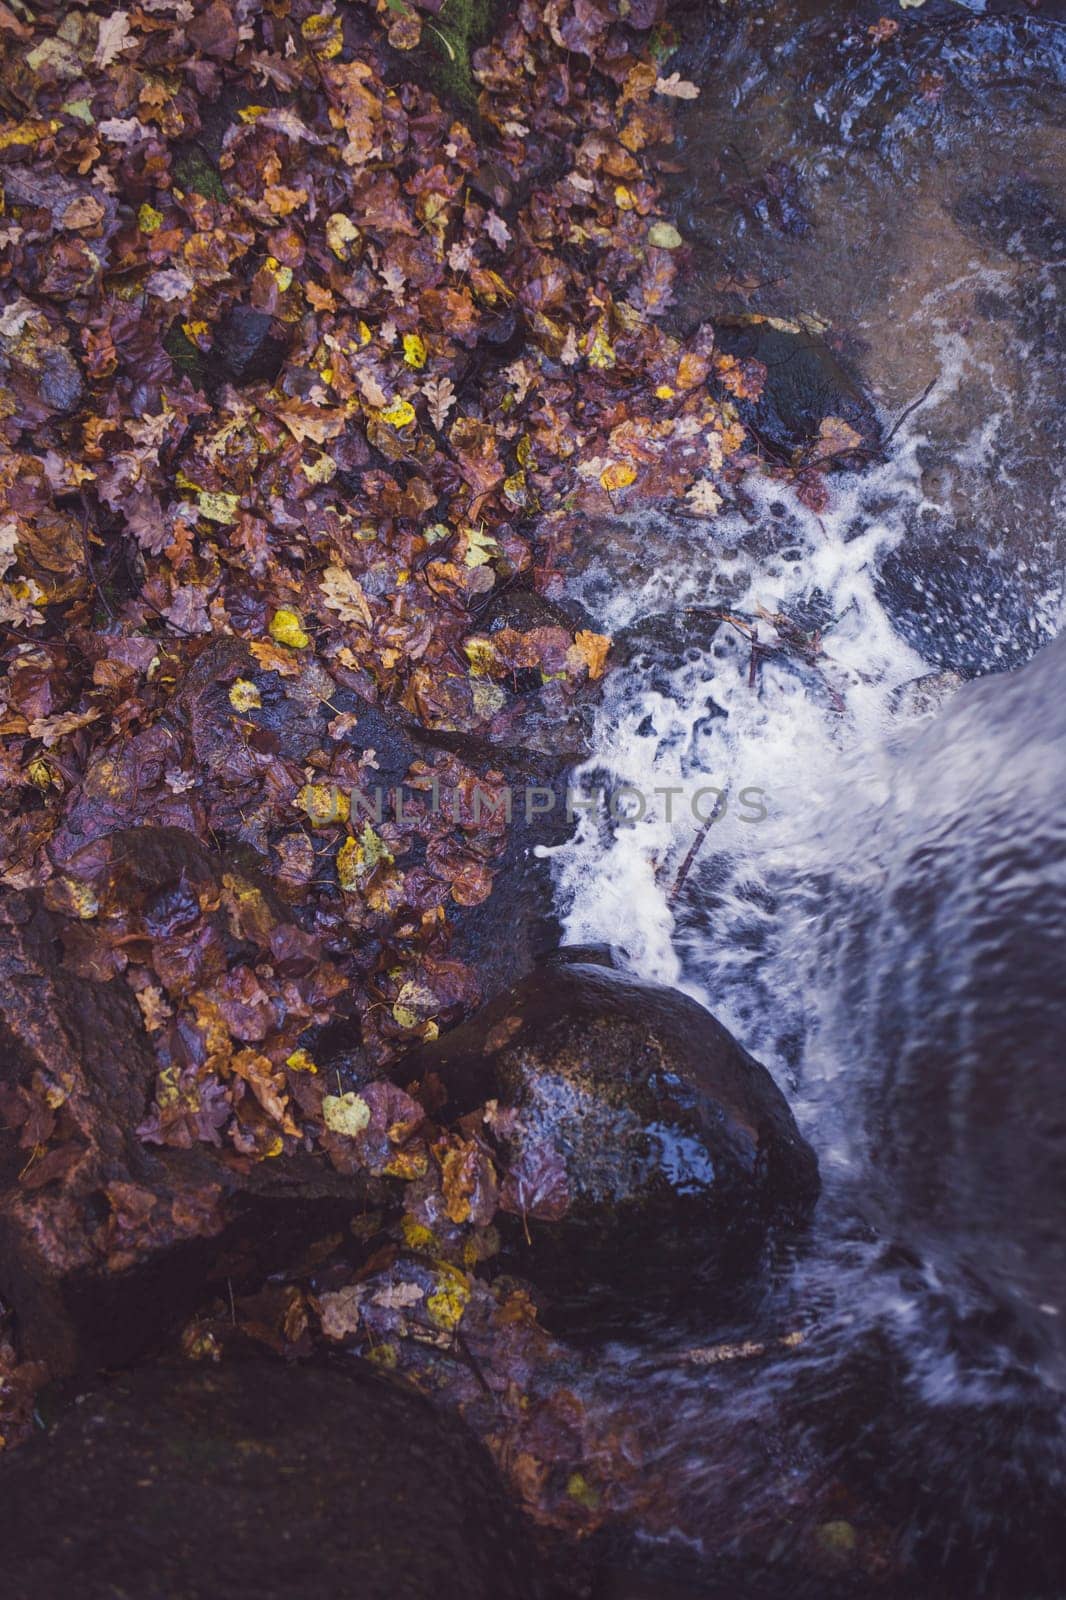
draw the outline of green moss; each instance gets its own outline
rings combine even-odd
[[[472,56],[490,37],[494,26],[496,7],[495,0],[446,0],[436,18],[423,17],[422,48],[427,49],[433,59],[432,75],[438,92],[465,107],[472,108],[477,104],[478,86],[473,76]],[[406,11],[406,0],[388,0],[390,9],[397,12]]]
[[[172,166],[173,181],[176,187],[186,192],[191,191],[209,199],[225,202],[228,196],[217,169],[197,146],[187,146],[174,155]]]
[[[205,385],[206,375],[206,366],[202,352],[192,343],[184,332],[179,321],[174,321],[163,340],[163,346],[178,372],[189,377],[194,386],[202,389]]]

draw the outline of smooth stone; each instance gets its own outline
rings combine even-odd
[[[457,1118],[495,1100],[483,1130],[496,1143],[503,1203],[514,1214],[507,1242],[522,1271],[549,1294],[558,1312],[607,1311],[619,1302],[692,1306],[746,1278],[763,1259],[770,1236],[799,1226],[809,1218],[819,1191],[817,1163],[769,1073],[704,1009],[684,994],[579,960],[543,966],[452,1033],[404,1058],[397,1076],[404,1083],[436,1073],[449,1097],[442,1115]]]

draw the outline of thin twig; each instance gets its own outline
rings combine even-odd
[[[934,377],[930,381],[921,395],[907,407],[903,411],[891,429],[884,442],[884,449],[892,441],[903,422],[917,409],[922,405],[929,396],[938,380]]]
[[[710,814],[702,823],[681,865],[667,898],[668,904],[674,904],[693,866],[713,823],[721,813],[722,804],[725,798],[725,791],[723,791]]]

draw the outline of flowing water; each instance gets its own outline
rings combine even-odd
[[[610,943],[619,964],[695,994],[773,1070],[819,1154],[826,1191],[815,1231],[741,1320],[701,1330],[612,1348],[597,1380],[603,1404],[638,1387],[657,1424],[642,1444],[668,1510],[645,1515],[662,1575],[665,1552],[698,1593],[870,1593],[1052,1597],[1066,1592],[1066,1553],[1057,1524],[1066,1463],[1060,1393],[1066,1385],[1066,1106],[1062,951],[1066,922],[1066,641],[1052,643],[1063,619],[1063,315],[1055,286],[1065,258],[1066,30],[1047,8],[992,16],[977,4],[908,8],[770,2],[694,30],[683,67],[703,91],[687,117],[675,219],[694,249],[677,316],[738,322],[756,312],[811,330],[859,373],[880,414],[883,445],[863,471],[832,476],[830,506],[814,513],[770,471],[711,522],[645,516],[591,531],[574,594],[616,642],[617,669],[597,721],[594,755],[573,781],[607,797],[551,855],[559,908],[570,941]],[[901,27],[873,35],[882,8]]]

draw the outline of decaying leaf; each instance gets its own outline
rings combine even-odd
[[[326,605],[338,614],[342,621],[358,622],[369,628],[372,624],[371,612],[362,588],[357,579],[343,567],[331,564],[322,575],[322,590]]]
[[[371,1119],[371,1108],[362,1097],[352,1092],[339,1096],[327,1095],[323,1102],[323,1117],[327,1128],[348,1138],[354,1138],[366,1129]]]
[[[700,92],[698,86],[686,80],[681,79],[679,73],[675,72],[665,78],[660,77],[656,80],[655,87],[656,93],[670,97],[685,99],[694,99],[698,97]],[[923,0],[911,0],[911,3],[923,3]]]

